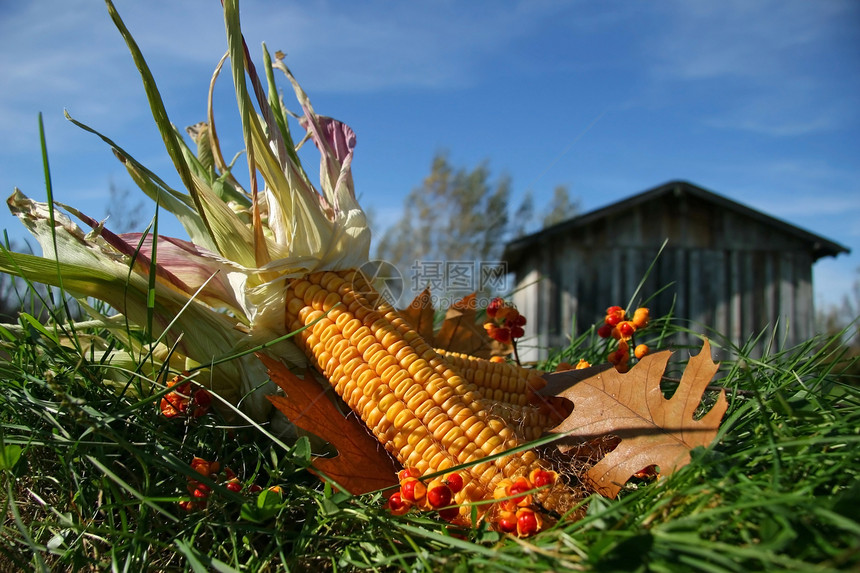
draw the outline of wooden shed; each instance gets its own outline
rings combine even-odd
[[[820,258],[850,252],[846,247],[687,182],[673,181],[507,243],[503,257],[516,277],[515,303],[529,321],[520,351],[524,361],[546,357],[547,349],[567,346],[570,338],[601,321],[608,305],[626,306],[644,277],[648,275],[634,305],[658,293],[648,304],[654,317],[671,313],[693,331],[712,334],[711,329],[723,335],[734,345],[743,345],[760,332],[777,332],[773,342],[780,348],[794,345],[814,335],[814,309],[811,265]],[[752,351],[753,356],[760,356],[768,340],[761,341]],[[693,343],[692,335],[673,340],[678,344]]]

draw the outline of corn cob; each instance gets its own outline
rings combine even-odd
[[[544,372],[534,369],[524,368],[508,362],[494,362],[465,354],[437,349],[437,353],[449,364],[469,381],[476,385],[487,399],[519,406],[525,406],[530,403],[534,391],[544,386],[546,382],[541,377]]]
[[[565,417],[565,411],[560,412],[545,400],[534,395],[534,391],[544,386],[547,382],[541,377],[542,371],[523,367],[507,362],[495,362],[465,354],[436,349],[441,358],[450,365],[469,382],[475,384],[484,396],[483,405],[493,415],[501,417],[512,427],[522,441],[531,441],[540,438],[546,431],[559,424]]]
[[[546,467],[534,451],[530,450],[482,462],[483,458],[506,451],[521,444],[515,433],[504,421],[489,414],[482,404],[483,397],[477,387],[462,378],[384,301],[356,271],[316,272],[291,281],[286,294],[286,326],[290,331],[307,327],[299,333],[297,342],[314,364],[328,379],[337,392],[384,446],[405,467],[414,468],[421,474],[440,472],[460,464],[472,464],[463,474],[463,487],[453,499],[460,505],[460,521],[468,520],[469,510],[461,504],[491,499],[495,487],[504,479],[527,475],[532,471]],[[540,493],[540,503],[563,511],[572,502],[573,493],[560,483]],[[478,506],[480,514],[487,506]]]

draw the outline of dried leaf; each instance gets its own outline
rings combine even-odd
[[[430,288],[426,288],[419,294],[415,298],[408,307],[400,311],[400,314],[425,341],[432,345],[434,342],[434,321],[435,311],[433,307]]]
[[[563,372],[547,375],[548,384],[540,393],[547,396],[555,395],[571,400],[574,405],[573,413],[551,432],[568,434],[559,447],[564,451],[593,438],[612,434],[621,439],[620,444],[587,472],[586,479],[595,491],[613,499],[628,479],[636,472],[652,464],[656,465],[664,477],[690,462],[690,450],[698,446],[708,446],[714,439],[727,406],[724,389],[707,413],[698,420],[694,419],[694,414],[700,404],[703,393],[717,370],[717,365],[711,360],[709,344],[706,340],[700,353],[690,359],[678,387],[670,399],[663,398],[660,383],[671,353],[667,351],[646,356],[625,375],[610,369],[582,378],[583,373],[592,370]]]
[[[267,367],[270,377],[288,396],[268,396],[269,400],[295,425],[329,442],[337,449],[338,455],[331,458],[316,457],[312,466],[352,494],[356,495],[392,486],[397,484],[397,464],[355,416],[344,416],[338,409],[321,386],[309,376],[300,379],[280,362],[262,355],[258,355]]]
[[[492,341],[482,326],[477,324],[476,296],[474,293],[454,303],[449,309],[433,343],[435,347],[447,351],[467,354],[481,358],[489,358],[492,354]]]

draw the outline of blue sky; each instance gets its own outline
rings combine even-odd
[[[730,0],[457,2],[453,1],[361,2],[245,0],[242,5],[243,31],[253,54],[264,40],[271,51],[280,49],[319,112],[348,122],[359,136],[353,170],[358,193],[381,227],[399,215],[404,196],[428,174],[433,155],[445,149],[454,165],[471,168],[486,160],[494,175],[512,177],[516,205],[528,189],[541,204],[557,184],[566,184],[587,211],[673,179],[685,179],[847,246],[853,253],[819,261],[814,270],[818,305],[840,300],[860,274],[860,3],[849,0]],[[15,187],[36,198],[45,199],[36,114],[44,115],[55,197],[97,217],[103,216],[108,186],[134,187],[106,145],[63,119],[63,111],[108,135],[169,182],[179,185],[152,121],[135,67],[102,2],[95,0],[0,1],[0,189],[7,197]],[[116,5],[152,67],[173,122],[181,128],[203,120],[209,78],[226,45],[218,0],[117,0]],[[238,135],[227,127],[236,116],[227,75],[218,92],[225,150],[238,150]],[[24,237],[22,227],[3,210],[0,225],[13,237]]]

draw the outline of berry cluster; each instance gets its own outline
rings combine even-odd
[[[514,343],[516,339],[520,338],[525,335],[523,327],[526,323],[526,318],[520,314],[512,304],[506,302],[501,298],[497,297],[491,300],[486,310],[489,319],[484,325],[484,327],[490,337],[495,340],[504,344]]]
[[[496,499],[497,513],[495,521],[496,528],[502,532],[515,534],[519,537],[526,537],[536,533],[542,528],[542,519],[540,513],[534,510],[533,492],[537,489],[550,486],[555,483],[558,477],[557,472],[535,468],[528,477],[522,476],[511,479],[504,479],[496,487],[494,491],[494,499]]]
[[[442,479],[436,478],[425,484],[418,470],[414,468],[407,468],[399,472],[400,489],[390,496],[387,505],[388,509],[395,515],[401,515],[409,511],[413,506],[425,510],[435,510],[446,521],[453,521],[459,516],[460,507],[453,503],[455,494],[462,490],[464,483],[462,476],[458,473],[454,472],[447,474]]]
[[[597,334],[602,338],[612,338],[618,341],[618,348],[608,355],[608,361],[614,365],[616,370],[623,373],[629,371],[630,348],[634,347],[633,354],[639,360],[649,353],[650,349],[644,344],[634,345],[633,340],[634,336],[637,331],[646,327],[650,318],[649,309],[642,307],[636,309],[632,318],[627,319],[626,311],[619,306],[612,306],[607,309],[603,325],[598,328]]]
[[[160,408],[163,415],[168,418],[183,416],[197,418],[207,413],[211,407],[212,397],[208,391],[194,382],[186,380],[188,372],[183,372],[168,382],[168,387],[176,387],[161,398]]]
[[[199,457],[194,457],[190,465],[192,469],[204,477],[214,481],[221,481],[223,486],[228,490],[238,493],[242,492],[244,486],[235,473],[228,467],[221,469],[220,463],[216,461],[211,462]],[[208,485],[190,477],[187,484],[187,490],[193,499],[179,502],[179,507],[187,511],[191,511],[205,507],[211,494],[211,489]],[[248,493],[255,493],[261,491],[260,486],[253,484],[248,487]]]
[[[501,480],[494,490],[494,507],[489,514],[496,530],[524,537],[534,534],[542,528],[542,519],[534,504],[533,494],[535,490],[553,485],[558,478],[557,472],[536,468],[528,477],[522,476],[516,478]],[[389,497],[387,507],[390,512],[396,515],[404,514],[414,507],[424,510],[434,510],[446,521],[455,522],[461,514],[461,508],[454,500],[455,494],[462,490],[464,484],[462,476],[454,471],[441,478],[432,479],[427,484],[415,468],[408,468],[399,472],[400,488]]]

